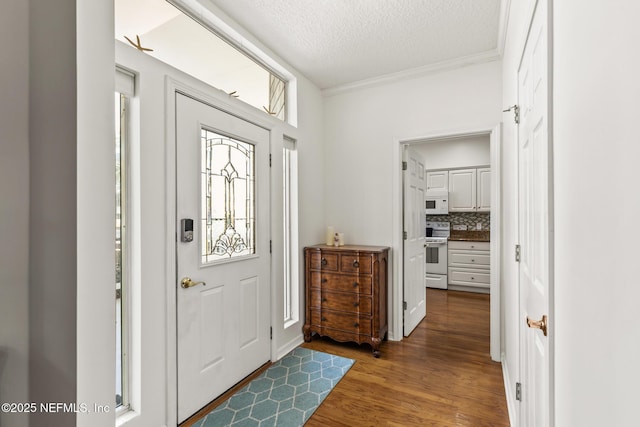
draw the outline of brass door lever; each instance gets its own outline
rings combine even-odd
[[[190,277],[186,277],[181,280],[181,287],[186,289],[201,284],[206,286],[206,283],[202,281],[193,281]]]
[[[547,315],[543,315],[541,320],[537,321],[531,320],[527,315],[526,322],[527,326],[530,328],[538,329],[542,330],[544,336],[547,336],[547,324],[548,326],[547,319]]]

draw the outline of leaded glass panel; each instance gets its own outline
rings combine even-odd
[[[202,263],[204,264],[236,257],[255,254],[255,145],[221,135],[206,129],[201,130],[201,182],[202,200],[201,233]]]

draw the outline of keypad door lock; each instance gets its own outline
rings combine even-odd
[[[186,218],[181,220],[181,242],[192,242],[194,237],[194,223],[193,219]]]

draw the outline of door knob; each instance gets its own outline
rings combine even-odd
[[[538,329],[542,330],[544,336],[547,336],[547,325],[548,327],[547,319],[548,321],[547,315],[543,315],[541,320],[537,321],[531,320],[527,315],[526,322],[526,323],[529,328]]]
[[[186,277],[181,280],[181,287],[186,289],[201,284],[206,286],[206,283],[202,281],[193,281],[190,277]]]

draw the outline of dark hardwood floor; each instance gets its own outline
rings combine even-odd
[[[380,346],[381,358],[373,358],[370,346],[335,342],[329,339],[314,337],[305,347],[355,359],[356,363],[328,396],[304,426],[310,427],[345,426],[509,426],[501,367],[499,363],[491,361],[489,351],[489,295],[427,289],[427,316],[409,337],[400,342],[386,341]],[[189,427],[267,368],[267,364],[183,423],[181,427]]]
[[[308,427],[345,426],[509,426],[501,367],[499,363],[491,361],[489,351],[489,295],[427,289],[427,316],[409,337],[400,342],[385,341],[381,346],[381,358],[372,357],[370,347],[335,342],[329,339],[316,337],[304,347],[355,359],[356,363],[307,422]]]

